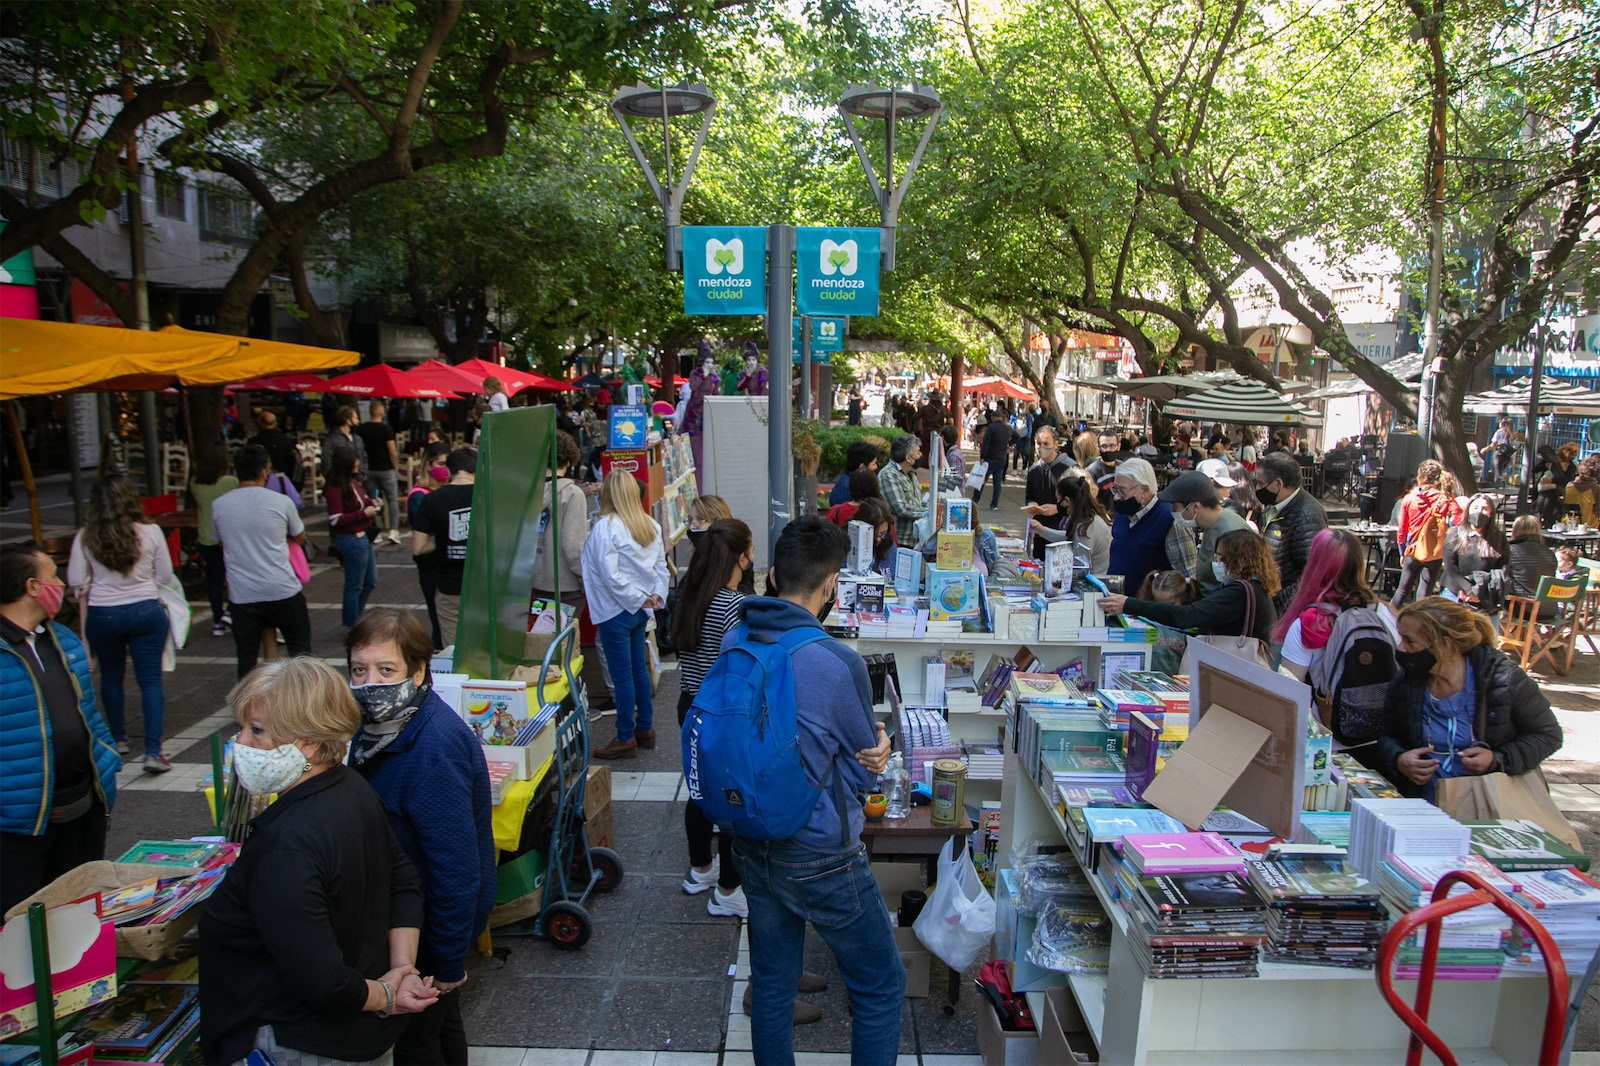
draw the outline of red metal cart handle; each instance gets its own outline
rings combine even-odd
[[[1432,902],[1397,920],[1381,942],[1377,957],[1376,980],[1392,1010],[1411,1032],[1406,1060],[1407,1066],[1420,1066],[1423,1044],[1446,1066],[1458,1066],[1458,1060],[1427,1022],[1435,977],[1443,917],[1487,903],[1495,906],[1528,932],[1538,944],[1547,972],[1549,994],[1539,1060],[1541,1066],[1557,1064],[1564,1039],[1564,1024],[1568,1008],[1569,981],[1558,946],[1540,922],[1479,875],[1469,871],[1452,871],[1439,880],[1432,891]],[[1426,925],[1421,972],[1418,982],[1415,1009],[1405,1003],[1393,987],[1391,963],[1402,942],[1420,925]],[[1475,890],[1447,899],[1448,888],[1459,882]]]

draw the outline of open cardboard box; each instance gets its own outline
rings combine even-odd
[[[1002,1028],[998,1012],[988,1000],[980,996],[977,1011],[977,1039],[979,1051],[984,1066],[1040,1066],[1047,1061],[1043,1059],[1040,1037],[1037,1030],[1007,1030]]]
[[[907,970],[904,998],[927,998],[930,993],[930,979],[932,963],[931,953],[917,938],[913,930],[909,928],[894,928],[894,934],[901,960]]]
[[[25,914],[30,903],[41,902],[48,908],[53,908],[95,893],[103,893],[154,877],[171,878],[191,875],[199,872],[198,868],[148,864],[121,864],[104,859],[83,864],[62,875],[39,891],[8,910],[5,916],[7,921]],[[117,957],[151,960],[161,959],[171,953],[181,939],[197,922],[205,904],[201,901],[170,921],[152,925],[135,925],[118,927],[115,932]]]
[[[1039,1066],[1072,1066],[1098,1062],[1098,1053],[1086,1021],[1070,991],[1066,988],[1052,988],[1044,991],[1044,1011],[1037,1023],[1039,1027]]]

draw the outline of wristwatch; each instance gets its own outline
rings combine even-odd
[[[395,1001],[395,992],[393,987],[384,979],[379,978],[377,982],[383,989],[386,997],[384,1009],[376,1013],[379,1018],[387,1018],[393,1013]]]

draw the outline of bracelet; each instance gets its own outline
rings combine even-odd
[[[378,979],[377,983],[381,986],[384,991],[386,999],[385,1008],[377,1013],[378,1018],[386,1018],[393,1013],[395,998],[394,988],[385,979]]]

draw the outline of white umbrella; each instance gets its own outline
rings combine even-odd
[[[1257,382],[1243,381],[1224,385],[1175,400],[1165,405],[1164,412],[1167,417],[1193,418],[1203,421],[1252,425],[1295,424],[1317,427],[1322,425],[1322,417],[1304,406]]]
[[[1600,416],[1600,392],[1560,379],[1544,376],[1540,382],[1539,412],[1581,416]],[[1464,410],[1480,414],[1526,414],[1530,403],[1532,379],[1530,375],[1495,390],[1468,395],[1464,403]]]

